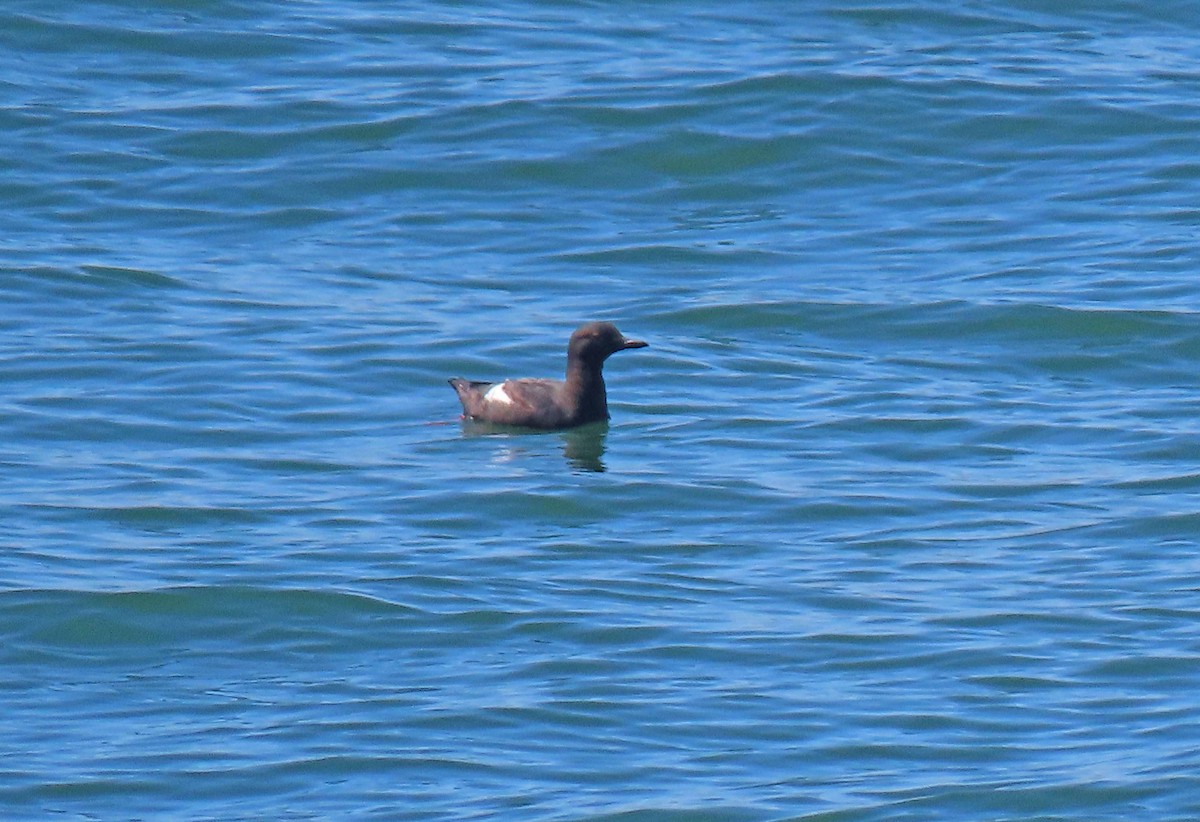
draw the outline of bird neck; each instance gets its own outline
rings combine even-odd
[[[577,361],[568,364],[565,382],[567,391],[570,396],[575,397],[584,405],[591,406],[588,410],[595,414],[607,415],[606,391],[600,367]]]

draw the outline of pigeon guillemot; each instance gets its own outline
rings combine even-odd
[[[496,383],[474,382],[455,377],[449,380],[463,405],[464,417],[499,424],[548,429],[566,428],[608,419],[605,385],[602,374],[603,363],[612,354],[621,350],[646,347],[647,342],[625,338],[611,322],[592,322],[579,327],[571,336],[568,346],[565,381],[545,379],[514,379]]]

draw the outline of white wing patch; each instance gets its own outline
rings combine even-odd
[[[502,405],[510,405],[514,402],[512,398],[505,390],[504,383],[500,383],[495,385],[484,394],[484,401]]]

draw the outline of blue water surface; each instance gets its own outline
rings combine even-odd
[[[449,3],[15,2],[0,11],[0,817],[73,819],[954,820],[1193,820],[1200,817],[1200,423],[1195,412],[1200,351],[1200,21],[1190,4],[1001,2],[745,3]],[[557,376],[569,332],[589,319],[610,319],[651,347],[614,356],[606,368],[612,422],[565,433],[496,432],[463,421],[446,377]]]

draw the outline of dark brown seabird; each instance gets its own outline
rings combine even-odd
[[[609,419],[605,389],[602,373],[603,362],[612,354],[621,350],[646,347],[647,342],[625,338],[611,322],[590,322],[579,327],[571,336],[568,346],[565,380],[535,379],[512,379],[497,383],[475,382],[456,377],[449,380],[463,405],[464,417],[497,424],[546,429],[567,428]]]

